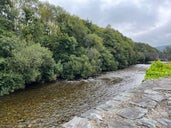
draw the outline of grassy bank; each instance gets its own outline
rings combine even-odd
[[[151,79],[155,79],[163,77],[171,77],[171,62],[165,63],[160,62],[162,61],[155,61],[157,62],[153,62],[151,66],[146,72],[146,74],[144,80]]]

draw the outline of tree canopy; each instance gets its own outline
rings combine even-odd
[[[59,6],[52,5],[46,2],[44,3],[37,0],[0,0],[0,42],[0,95],[7,94],[16,90],[24,88],[27,85],[34,83],[46,82],[61,79],[74,79],[87,78],[95,75],[103,71],[112,71],[127,67],[130,65],[143,62],[149,60],[153,60],[157,59],[158,51],[149,45],[142,43],[136,43],[132,40],[109,26],[105,28],[100,27],[87,20],[80,19],[79,17],[71,15]]]

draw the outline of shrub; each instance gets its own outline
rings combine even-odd
[[[25,87],[24,82],[24,80],[23,80],[21,75],[14,73],[9,73],[1,72],[0,75],[0,96],[4,95],[5,94],[9,94],[9,93],[14,91],[15,90],[20,89]]]
[[[159,61],[155,61],[157,62],[153,62],[151,66],[146,72],[145,79],[143,80],[151,79],[155,79],[163,77],[170,77],[171,75],[171,63],[169,63],[165,64]]]

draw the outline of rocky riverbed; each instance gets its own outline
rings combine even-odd
[[[74,117],[79,115],[98,106],[111,99],[115,96],[127,90],[129,90],[140,84],[144,78],[145,72],[150,65],[139,64],[135,65],[129,67],[125,69],[119,70],[112,72],[107,72],[102,74],[97,77],[91,78],[85,80],[69,81],[57,81],[54,83],[45,84],[41,85],[33,85],[23,90],[21,90],[6,96],[0,97],[0,105],[1,103],[0,112],[0,128],[29,128],[27,127],[36,128],[58,128],[62,124],[69,121]]]
[[[61,127],[66,128],[171,128],[171,78],[161,78],[163,79],[153,80],[149,80],[134,88],[117,95],[110,100],[101,105],[98,106],[86,112],[74,117],[73,119],[66,123],[62,125],[61,126]]]

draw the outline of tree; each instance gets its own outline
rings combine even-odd
[[[141,63],[145,63],[149,61],[152,61],[160,59],[159,58],[159,56],[160,52],[156,49],[147,44],[143,43],[138,42],[140,43],[135,43],[135,50],[136,50],[138,54],[137,55],[137,59],[138,57],[137,61]]]
[[[0,23],[2,27],[1,29],[7,30],[10,31],[14,30],[14,23],[15,19],[16,11],[13,6],[13,4],[11,0],[0,0],[0,4],[1,2],[0,7]]]
[[[167,60],[171,60],[171,47],[166,47],[163,52],[165,56],[165,57]]]
[[[61,75],[62,75],[62,78],[69,79],[87,78],[88,77],[93,75],[94,73],[91,65],[87,56],[86,55],[82,55],[79,57],[74,56],[76,55],[72,55],[69,57],[69,61],[64,63],[63,65],[63,69],[64,69]]]
[[[100,27],[87,20],[88,21],[83,20],[76,16],[71,15],[61,8],[61,7],[41,2],[38,0],[0,0],[0,66],[0,95],[7,94],[16,90],[24,87],[35,82],[39,83],[56,80],[57,78],[68,79],[72,79],[87,78],[103,71],[112,71],[120,68],[124,68],[135,63],[150,60],[155,60],[158,56],[158,52],[155,48],[143,43],[138,44],[123,35],[109,25],[105,28]],[[168,48],[166,52],[168,53]]]
[[[44,81],[44,80],[46,81],[55,80],[56,78],[56,74],[55,70],[56,66],[55,62],[52,57],[52,53],[47,49],[43,47],[42,47],[38,44],[34,44],[29,46],[23,47],[21,51],[15,50],[13,52],[13,57],[9,59],[10,68],[15,72],[18,73],[22,74],[26,84],[29,84],[33,82]]]
[[[0,72],[0,96],[4,95],[5,94],[10,94],[8,93],[13,92],[18,89],[24,88],[25,86],[24,79],[23,81],[22,75],[18,74],[19,73],[7,72],[9,73],[4,72]]]
[[[166,47],[163,52],[166,54],[171,54],[171,47]]]

